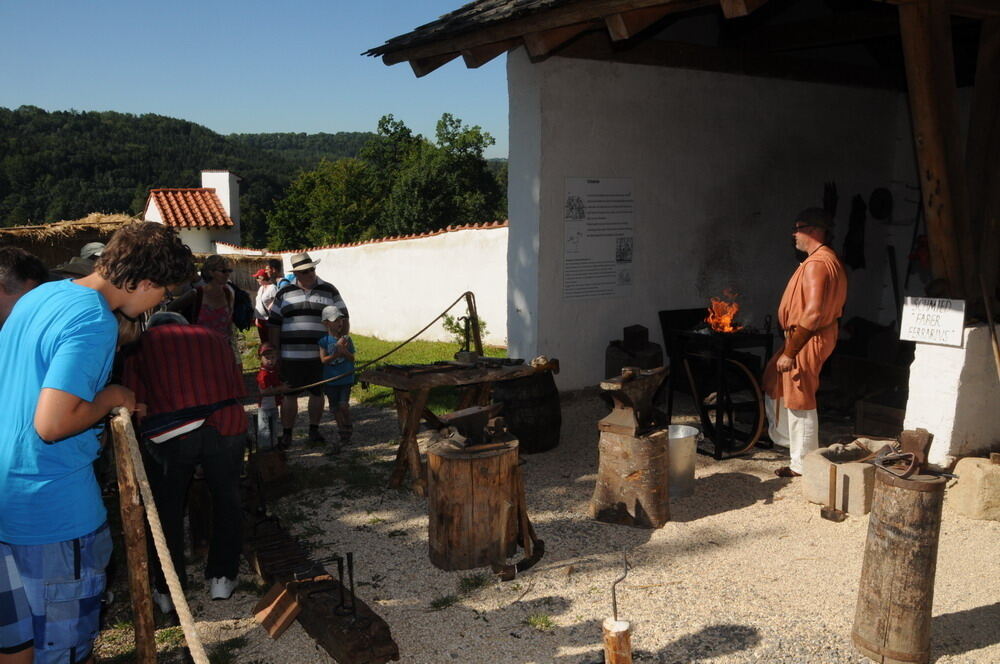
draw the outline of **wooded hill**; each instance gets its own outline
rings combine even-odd
[[[136,115],[113,112],[46,111],[37,107],[25,106],[13,110],[0,107],[0,227],[80,218],[92,212],[141,213],[150,187],[199,187],[201,169],[228,169],[242,176],[241,209],[244,243],[262,247],[266,241],[265,216],[299,172],[314,168],[322,161],[353,157],[374,134],[353,132],[330,134],[244,134],[224,136],[192,122],[152,114]]]

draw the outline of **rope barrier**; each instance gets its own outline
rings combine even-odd
[[[382,360],[399,350],[417,338],[445,315],[464,298],[472,298],[474,302],[474,293],[467,291],[463,293],[445,309],[432,320],[416,333],[390,350],[378,357],[365,363],[351,371],[346,372],[340,375],[329,378],[302,386],[290,387],[286,389],[274,392],[277,395],[286,394],[298,392],[344,378],[350,375],[357,373]]]
[[[151,490],[131,420],[131,414],[127,409],[119,407],[113,411],[116,422],[115,431],[123,431],[140,491],[156,552],[192,658],[196,664],[210,664],[196,627],[167,546],[158,511]]]

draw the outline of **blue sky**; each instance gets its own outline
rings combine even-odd
[[[505,60],[502,56],[475,71],[466,69],[460,58],[418,80],[406,62],[391,67],[359,53],[461,6],[467,0],[219,0],[156,2],[150,0],[0,0],[0,107],[32,105],[49,110],[111,110],[136,114],[153,113],[194,121],[220,133],[374,131],[380,116],[390,113],[416,131],[432,138],[437,120],[446,111],[489,132],[497,140],[487,157],[507,156],[507,98]]]

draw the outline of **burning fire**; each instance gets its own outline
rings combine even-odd
[[[743,326],[734,324],[735,317],[739,310],[739,305],[735,300],[737,294],[727,289],[723,294],[729,301],[713,297],[711,299],[711,303],[708,309],[709,316],[705,319],[713,331],[727,333],[733,333],[739,331]]]

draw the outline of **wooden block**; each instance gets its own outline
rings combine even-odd
[[[992,464],[1000,465],[1000,453],[991,453],[990,456],[990,460]]]
[[[294,595],[289,593],[284,583],[275,583],[261,599],[254,608],[254,618],[265,630],[272,639],[277,639],[287,629],[300,613],[301,606]]]

